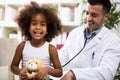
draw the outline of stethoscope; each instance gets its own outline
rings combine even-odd
[[[84,37],[85,39],[83,47],[82,47],[78,53],[74,56],[67,62],[63,65],[61,66],[64,67],[68,64],[76,57],[82,52],[85,47],[87,43],[87,40],[95,36],[96,34],[97,33],[93,33],[90,37],[87,37],[85,30],[84,33]]]

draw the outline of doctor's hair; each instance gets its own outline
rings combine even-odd
[[[111,8],[111,4],[110,0],[88,0],[88,3],[92,5],[102,5],[103,6],[103,10],[105,13],[109,13]]]
[[[23,7],[18,13],[14,20],[15,20],[15,23],[16,21],[22,33],[22,37],[23,36],[25,40],[31,40],[31,36],[29,31],[32,17],[33,17],[37,14],[41,14],[45,16],[47,24],[47,33],[45,37],[45,40],[49,42],[56,36],[60,33],[62,32],[62,25],[57,15],[57,10],[49,6],[41,6],[37,3],[33,1],[29,4],[24,6]]]

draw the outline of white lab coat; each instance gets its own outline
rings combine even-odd
[[[116,70],[120,61],[120,39],[112,32],[103,26],[100,32],[89,42],[87,44],[84,49],[76,58],[71,61],[69,65],[69,69],[71,69],[75,75],[76,76],[76,80],[113,80],[113,78],[116,72]],[[76,54],[78,53],[83,46],[84,44],[85,39],[84,38],[84,26],[80,27],[79,27],[70,32],[70,33],[66,42],[64,46],[59,52],[59,57],[62,65],[63,65],[69,60]]]

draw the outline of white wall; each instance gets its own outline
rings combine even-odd
[[[16,39],[10,38],[12,39],[6,38],[0,38],[0,80],[13,80],[13,74],[10,70],[10,65],[14,55],[16,47],[18,44],[18,40]]]
[[[15,52],[16,47],[18,44],[18,40],[13,38],[9,39],[10,38],[0,38],[0,66],[10,65],[14,54]]]

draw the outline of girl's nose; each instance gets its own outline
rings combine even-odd
[[[37,28],[42,28],[41,25],[37,25]]]

